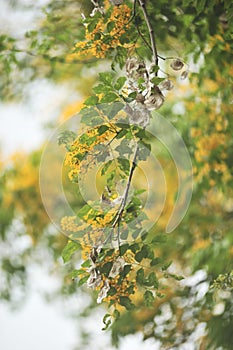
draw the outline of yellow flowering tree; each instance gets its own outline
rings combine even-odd
[[[90,292],[95,303],[102,303],[107,308],[103,329],[111,328],[113,344],[117,345],[120,337],[141,331],[145,339],[152,338],[160,342],[160,347],[178,349],[195,343],[196,349],[232,348],[231,332],[233,321],[232,300],[232,202],[232,99],[231,95],[232,73],[232,5],[227,1],[175,1],[169,4],[163,1],[132,1],[114,0],[81,2],[78,14],[74,2],[61,2],[60,9],[52,0],[47,9],[47,17],[40,30],[28,32],[29,50],[35,50],[29,60],[36,76],[40,59],[40,73],[58,82],[64,79],[83,91],[85,96],[92,92],[84,101],[71,104],[60,118],[64,120],[73,113],[78,112],[76,128],[60,131],[58,143],[64,155],[63,173],[66,181],[70,181],[70,191],[80,196],[72,205],[72,213],[60,217],[60,229],[69,239],[61,255],[69,272],[63,283],[75,294],[79,287]],[[17,55],[21,51],[13,38],[1,36],[2,48],[1,65],[8,68],[8,76],[3,78],[1,89],[8,98],[12,97],[11,78],[20,79],[14,70],[17,59],[20,66],[25,58]],[[6,187],[16,193],[20,192],[24,199],[30,201],[39,194],[27,191],[35,185],[34,169],[15,164],[16,174]],[[32,220],[27,210],[17,201],[17,215],[23,215],[25,225]],[[13,206],[9,190],[3,200],[3,209],[6,202]],[[11,212],[10,219],[5,218],[4,235],[15,213]],[[42,215],[40,221],[40,232],[47,224],[47,218]],[[31,205],[32,216],[42,214]],[[192,201],[189,206],[192,189],[192,175],[194,180]],[[25,184],[17,188],[18,177]],[[2,177],[2,182],[11,175],[6,172]],[[34,237],[29,224],[27,233]],[[42,167],[42,179],[46,168]],[[158,110],[165,118],[158,116]],[[54,173],[61,171],[54,167]]]

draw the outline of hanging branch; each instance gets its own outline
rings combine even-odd
[[[142,10],[149,32],[151,44],[151,48],[153,53],[153,61],[156,66],[158,66],[158,56],[157,51],[155,38],[154,33],[154,31],[151,25],[148,15],[144,0],[138,0]]]
[[[115,219],[112,225],[113,229],[115,227],[118,222],[120,222],[127,200],[130,187],[132,179],[133,174],[136,167],[136,161],[138,149],[138,145],[137,143],[135,150],[129,175],[122,201],[119,209]]]
[[[120,246],[119,237],[119,233],[120,223],[126,204],[128,197],[130,187],[134,171],[135,171],[136,165],[136,160],[138,152],[138,144],[136,144],[136,146],[133,157],[132,164],[130,170],[128,179],[123,197],[119,208],[114,220],[112,224],[112,230],[105,240],[104,243],[105,244],[111,239],[113,231],[117,225],[118,228],[117,237],[118,241],[118,245]]]

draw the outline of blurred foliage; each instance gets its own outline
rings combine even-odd
[[[135,293],[133,298],[137,306],[134,310],[122,299],[121,317],[112,324],[111,331],[113,344],[117,345],[121,337],[141,331],[144,335],[144,339],[153,338],[161,341],[161,348],[181,349],[182,344],[195,344],[195,349],[232,349],[233,306],[232,301],[233,237],[233,204],[232,177],[233,173],[232,102],[232,61],[233,37],[232,18],[233,8],[232,1],[197,1],[175,0],[170,4],[161,1],[146,1],[150,21],[154,27],[158,51],[163,56],[181,56],[190,66],[189,82],[184,83],[173,77],[176,86],[161,109],[161,113],[172,121],[181,134],[189,150],[193,162],[195,181],[192,203],[183,221],[171,235],[162,235],[162,241],[154,242],[153,252],[156,266],[162,267],[162,261],[174,261],[164,276],[164,288],[159,298],[152,299],[150,294]],[[69,1],[50,1],[41,11],[42,19],[35,29],[28,32],[21,38],[10,36],[1,28],[0,45],[1,99],[8,100],[20,97],[24,86],[31,81],[43,77],[59,82],[66,82],[85,95],[89,94],[99,70],[103,71],[103,66],[109,67],[114,56],[115,60],[114,68],[117,72],[124,63],[128,52],[126,47],[116,46],[114,53],[110,50],[102,59],[92,56],[77,58],[77,43],[85,39],[85,29],[80,18],[80,12],[84,12],[87,18],[93,7],[90,1]],[[1,164],[0,186],[1,190],[0,202],[1,266],[2,271],[0,293],[2,299],[14,303],[19,303],[19,294],[23,299],[27,290],[27,270],[31,260],[35,259],[35,252],[38,247],[46,248],[54,265],[59,265],[59,257],[67,239],[50,228],[50,222],[43,209],[38,186],[38,170],[40,159],[40,151],[27,155],[16,154],[7,164]],[[78,276],[72,275],[77,260],[82,259],[78,250],[75,254],[73,244],[65,257],[67,274],[60,274],[61,285],[60,294],[68,297],[78,293],[78,284],[72,280]],[[149,38],[143,21],[140,16],[135,16],[133,24],[137,26],[138,34],[130,28],[128,33],[138,40],[137,54],[143,59],[151,56],[151,51],[145,43]],[[152,239],[161,235],[170,211],[170,202],[174,201],[173,192],[166,202],[166,210],[144,242],[150,243]],[[169,186],[173,187],[175,179],[169,167],[169,160],[161,157],[168,170],[166,176]],[[83,312],[83,316],[90,316],[96,306],[96,294]],[[17,251],[17,240],[29,239],[25,249]],[[78,103],[61,115],[64,119],[80,107]],[[184,275],[186,280],[178,282],[172,276]],[[85,75],[88,67],[94,67],[90,76]],[[11,1],[12,6],[22,6],[19,1]],[[127,36],[121,40],[127,45]],[[124,1],[131,7],[131,1]],[[165,61],[163,68],[168,69]],[[106,317],[105,325],[109,324]]]

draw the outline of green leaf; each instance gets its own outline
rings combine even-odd
[[[113,264],[113,261],[108,261],[110,262],[106,262],[100,269],[100,272],[106,276],[108,277],[109,274]]]
[[[167,241],[167,237],[163,234],[159,235],[157,235],[153,238],[151,242],[152,244],[161,243],[165,243]]]
[[[94,95],[95,96],[91,96],[86,99],[84,103],[86,106],[93,106],[97,104],[99,100],[98,96]]]
[[[110,159],[112,160],[110,160],[106,162],[101,170],[101,175],[105,175],[109,168],[114,162],[114,160]]]
[[[119,39],[121,44],[123,45],[130,42],[130,39],[128,34],[127,33],[127,32],[123,34],[119,37],[121,38]]]
[[[134,309],[135,306],[132,303],[130,299],[126,296],[120,296],[120,302],[119,300],[120,305],[124,306],[127,310],[130,310]]]
[[[155,286],[153,287],[158,288],[159,283],[158,282],[156,275],[154,271],[152,271],[149,275],[144,282],[144,285],[149,286]]]
[[[135,253],[140,249],[140,245],[137,243],[133,243],[133,244],[129,246],[129,249],[134,253]]]
[[[117,161],[119,165],[120,170],[124,172],[124,173],[128,175],[130,170],[130,163],[128,159],[124,158],[118,158]]]
[[[87,271],[83,269],[79,269],[77,270],[73,270],[69,275],[69,277],[73,279],[81,275],[86,274],[87,274]]]
[[[115,73],[114,75],[112,72],[106,72],[102,73],[99,73],[99,80],[105,84],[112,87],[112,83],[114,78]]]
[[[173,261],[169,261],[169,262],[163,265],[162,267],[162,271],[165,271],[171,266],[172,262]]]
[[[134,193],[134,195],[139,195],[146,192],[148,190],[144,189],[138,189],[140,190],[135,190]]]
[[[122,123],[118,122],[120,123],[116,123],[116,125],[118,128],[125,129],[129,130],[130,129],[130,125],[128,124]]]
[[[89,277],[89,275],[88,275],[86,276],[85,276],[79,280],[78,285],[79,286],[80,286],[86,283]]]
[[[115,22],[114,21],[110,21],[109,23],[108,21],[107,28],[108,33],[110,33],[115,27]]]
[[[81,264],[81,266],[84,268],[92,266],[91,265],[91,261],[88,259]]]
[[[112,120],[119,112],[123,110],[124,106],[124,104],[120,102],[116,101],[118,102],[116,102],[112,104],[108,104],[98,105],[98,109],[100,109],[103,114],[110,120]]]
[[[101,15],[100,12],[96,12],[94,17],[91,18],[91,21],[88,26],[88,32],[90,33],[95,29]]]
[[[197,15],[199,15],[204,9],[206,4],[206,0],[198,0],[196,3],[196,7]]]
[[[131,284],[126,290],[126,291],[130,296],[130,294],[134,294],[135,292],[135,288],[134,284]]]
[[[141,229],[136,229],[138,230],[134,230],[133,234],[132,232],[132,236],[134,239],[138,238],[139,235],[141,231]]]
[[[144,245],[140,251],[135,254],[135,260],[139,262],[140,262],[144,259],[142,258],[146,258],[148,253],[148,251],[147,246]]]
[[[109,297],[110,296],[114,296],[117,292],[117,289],[115,287],[111,286],[110,287],[110,288],[108,292]]]
[[[165,80],[165,78],[164,78],[155,77],[151,79],[151,82],[156,86],[161,82]]]
[[[100,125],[102,126],[98,127],[98,134],[101,135],[105,133],[109,128],[107,125]]]
[[[169,277],[170,277],[178,281],[180,281],[184,279],[184,277],[180,275],[173,274],[169,273],[168,276]]]
[[[130,154],[132,153],[132,150],[130,146],[129,148],[129,141],[127,139],[123,139],[121,142],[115,149],[119,154],[119,155]],[[120,133],[117,136],[116,138],[119,138],[119,136],[118,136]],[[127,132],[125,128],[124,131],[126,131]]]
[[[157,258],[152,259],[150,263],[150,266],[154,266],[162,262],[162,259],[159,257],[155,257]]]
[[[120,90],[124,85],[127,79],[125,78],[127,77],[119,77],[116,82],[114,86],[114,87],[116,90]]]
[[[64,248],[62,252],[62,256],[64,263],[67,263],[75,252],[79,249],[80,249],[80,245],[77,243],[73,241],[69,241]]]
[[[112,87],[107,86],[104,84],[98,84],[97,86],[93,87],[93,91],[97,94],[105,93],[111,91],[112,91]]]
[[[125,129],[120,130],[117,134],[116,138],[119,139],[123,138],[126,134],[128,131],[128,130],[124,128]]]
[[[97,138],[97,136],[96,135],[92,137],[90,137],[87,133],[83,133],[79,138],[79,143],[88,145],[89,146],[95,142]]]
[[[123,272],[124,278],[131,270],[132,265],[128,264],[124,266]]]
[[[127,244],[124,244],[119,247],[120,253],[120,255],[124,255],[127,250],[128,250],[129,246],[128,242]]]
[[[111,324],[111,320],[112,316],[109,314],[105,314],[103,318],[103,322],[105,326],[101,329],[103,330],[107,330],[108,328]]]
[[[85,205],[79,210],[78,215],[81,219],[82,218],[85,216],[91,211],[92,207],[86,204],[87,205]]]
[[[129,94],[128,97],[127,97],[123,99],[128,103],[129,103],[135,100],[137,95],[137,93],[135,92],[133,92]]]
[[[123,240],[126,240],[128,237],[129,232],[126,230],[124,231],[120,234],[120,238]]]
[[[143,129],[138,129],[140,130],[136,132],[135,135],[136,136],[141,139],[147,139],[148,137],[145,130]]]
[[[143,285],[145,280],[144,271],[143,267],[142,269],[141,267],[137,272],[136,276],[136,280],[138,284]]]
[[[88,126],[94,126],[102,124],[104,120],[98,113],[94,108],[85,108],[80,111],[81,122],[84,124]]]
[[[119,99],[118,95],[112,92],[110,92],[106,94],[101,98],[100,103],[108,103],[113,102],[119,100]]]
[[[116,308],[113,312],[113,316],[116,320],[120,318],[120,313]]]
[[[94,37],[95,42],[96,40],[100,40],[101,38],[101,34],[100,33],[96,33]]]
[[[153,304],[155,300],[155,298],[152,292],[148,290],[146,292],[145,290],[144,296],[144,300],[145,304],[147,307],[151,307]]]
[[[61,133],[58,137],[58,144],[61,145],[65,145],[67,150],[69,151],[71,147],[72,144],[77,137],[77,134],[75,132],[66,130],[66,131],[61,132]]]
[[[157,296],[162,299],[163,298],[167,295],[161,293],[157,291],[156,293],[156,297]]]
[[[151,145],[141,140],[139,144],[139,160],[146,160],[149,155],[150,155],[151,149]]]

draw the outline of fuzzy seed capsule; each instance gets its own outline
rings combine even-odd
[[[184,65],[184,63],[179,59],[174,59],[170,65],[170,66],[173,70],[178,71],[182,69]]]

